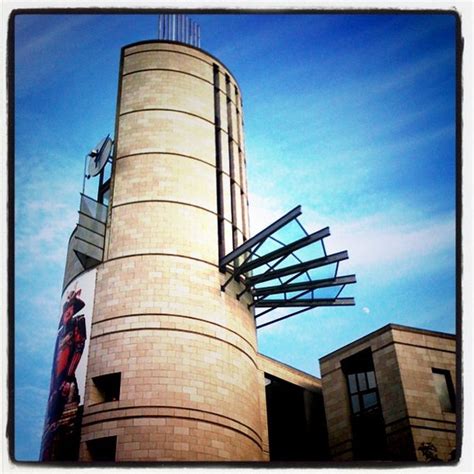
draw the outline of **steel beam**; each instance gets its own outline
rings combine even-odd
[[[351,297],[347,298],[327,298],[305,299],[297,299],[287,300],[283,299],[275,300],[267,300],[259,301],[254,305],[257,307],[266,307],[270,308],[283,307],[302,307],[339,306],[351,306],[355,305],[355,300]],[[259,315],[254,316],[258,317]]]
[[[296,273],[301,273],[316,268],[324,266],[343,260],[348,259],[348,251],[343,251],[337,253],[298,264],[293,265],[262,274],[247,278],[245,281],[246,286],[252,286],[259,283],[277,278],[279,278]]]
[[[264,297],[273,294],[292,292],[297,291],[310,290],[334,286],[356,283],[356,279],[355,275],[348,275],[339,277],[317,280],[313,280],[295,283],[286,285],[287,284],[257,288],[253,292],[254,296],[260,296]]]
[[[260,329],[261,328],[269,325],[282,320],[287,319],[298,314],[300,314],[309,310],[313,308],[307,307],[289,314],[281,317],[262,324],[257,326],[256,325],[256,329]]]
[[[301,206],[297,206],[292,210],[266,228],[234,250],[220,260],[219,265],[220,269],[223,270],[227,264],[231,262],[249,250],[255,245],[259,243],[294,219],[302,213]]]
[[[287,255],[310,244],[320,240],[330,235],[329,227],[325,228],[282,247],[242,265],[238,269],[239,273],[245,273],[251,270],[282,256]]]

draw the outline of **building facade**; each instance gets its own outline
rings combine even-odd
[[[323,395],[327,421],[330,456],[334,461],[369,460],[413,461],[441,460],[446,461],[455,459],[456,437],[456,405],[454,383],[456,379],[456,341],[454,335],[390,324],[320,359]]]

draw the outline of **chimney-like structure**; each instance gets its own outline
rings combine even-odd
[[[113,454],[115,461],[259,461],[267,459],[264,376],[257,368],[256,329],[248,292],[236,298],[245,288],[236,280],[221,291],[226,276],[219,268],[219,259],[243,243],[248,237],[248,213],[241,96],[235,78],[220,61],[194,46],[177,42],[159,40],[136,43],[122,48],[113,166],[103,261],[98,267],[86,381],[85,401],[81,432],[80,460],[108,460]]]

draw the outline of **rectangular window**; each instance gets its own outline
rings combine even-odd
[[[363,412],[375,409],[379,404],[374,371],[366,371],[368,372],[349,373],[347,376],[348,386],[351,397],[351,405],[353,414],[358,415]]]
[[[95,389],[93,395],[94,395],[95,403],[101,403],[119,400],[120,396],[121,373],[110,373],[112,374],[103,375],[92,378],[93,384]]]
[[[105,462],[115,462],[116,454],[116,441],[118,437],[114,436],[99,438],[92,440],[86,442],[89,453],[92,461]]]
[[[235,191],[234,190],[236,178],[235,173],[235,162],[233,140],[234,140],[233,131],[233,122],[232,103],[230,77],[227,74],[225,75],[227,103],[228,145],[229,169],[230,173],[231,191],[230,199],[231,205],[232,235],[232,250],[238,247],[237,238],[237,211]]]
[[[351,413],[353,460],[381,460],[386,459],[387,446],[385,426],[380,399],[377,386],[377,382],[371,348],[369,347],[341,360],[341,368],[346,377],[349,402],[349,406]]]
[[[214,95],[215,130],[215,150],[216,154],[215,158],[216,166],[216,178],[218,231],[218,247],[219,259],[225,256],[224,229],[224,217],[222,183],[222,159],[221,126],[220,97],[220,89],[219,68],[217,64],[214,64],[213,69]]]
[[[433,375],[435,388],[440,404],[442,412],[446,412],[455,413],[455,396],[453,384],[451,378],[450,371],[440,369],[432,368]]]
[[[372,412],[376,409],[380,408],[376,379],[372,357],[370,349],[366,349],[342,361],[341,365],[347,378],[347,382],[350,399],[350,403],[353,415],[362,415],[367,412]]]

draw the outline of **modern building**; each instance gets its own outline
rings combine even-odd
[[[447,461],[455,458],[456,440],[456,402],[454,384],[456,377],[456,340],[454,335],[390,324],[320,359],[322,386],[327,423],[330,458],[336,461],[365,460],[419,461],[437,458]]]
[[[377,357],[395,350],[395,345],[379,348],[353,362],[340,361],[339,352],[322,359],[322,381],[258,353],[256,329],[319,306],[354,305],[353,298],[338,297],[347,285],[355,282],[355,275],[338,276],[339,263],[349,257],[345,251],[327,255],[323,240],[330,235],[327,227],[309,235],[297,219],[302,210],[297,207],[253,237],[249,233],[248,204],[242,99],[237,81],[223,63],[199,47],[196,26],[184,19],[166,17],[161,23],[162,38],[124,46],[121,55],[114,141],[107,136],[89,156],[89,177],[99,175],[97,198],[82,194],[78,222],[69,243],[63,289],[63,312],[60,320],[41,455],[42,461],[63,460],[125,462],[196,461],[321,461],[357,458],[349,441],[353,439],[345,374],[358,367],[379,383],[380,394],[370,395],[381,406],[396,406],[382,397],[383,361]],[[420,439],[411,418],[424,416],[407,405],[412,388],[405,395],[389,383],[386,392],[397,400],[396,413],[372,418],[376,431],[391,425],[391,439],[397,439],[398,427],[411,430],[417,443]],[[399,447],[401,457],[416,458],[407,446]],[[359,343],[354,351],[342,349],[342,360],[359,351]],[[441,378],[449,365],[434,364]],[[388,364],[395,373],[401,363],[399,359]],[[425,349],[428,358],[445,352]],[[442,429],[455,419],[446,415]],[[361,350],[371,345],[361,342]]]

